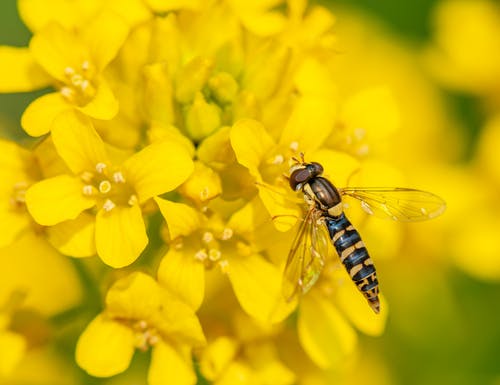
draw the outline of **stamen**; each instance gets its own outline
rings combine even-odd
[[[357,140],[360,140],[364,138],[366,134],[366,130],[363,128],[356,128],[354,131],[354,135]]]
[[[122,173],[123,172],[118,171],[114,173],[113,174],[113,179],[115,183],[125,183],[125,179]]]
[[[134,194],[132,194],[129,198],[128,202],[127,202],[129,206],[133,206],[137,204],[138,203],[138,199],[136,195]]]
[[[64,86],[62,88],[61,86],[60,93],[61,93],[63,97],[67,98],[71,98],[74,94],[74,92],[70,87]]]
[[[64,72],[66,76],[72,76],[76,72],[72,67],[68,66],[69,67],[65,67]]]
[[[156,345],[159,341],[160,340],[158,336],[156,335],[151,335],[148,340],[150,346],[152,346]]]
[[[225,241],[225,240],[229,240],[233,235],[233,230],[230,228],[224,228],[223,233],[222,231],[221,239]]]
[[[90,82],[86,79],[82,81],[80,87],[83,90],[81,91],[85,91],[90,85]]]
[[[228,267],[229,264],[227,260],[220,260],[218,263],[222,273],[227,273]]]
[[[90,67],[90,62],[87,60],[86,60],[82,63],[81,67],[83,71],[87,71]]]
[[[214,261],[218,261],[221,257],[221,254],[220,250],[216,249],[210,249],[208,255],[210,260],[216,262]]]
[[[92,180],[94,176],[93,173],[92,173],[88,171],[84,171],[80,176],[80,177],[83,182],[90,183]]]
[[[210,191],[208,187],[204,187],[200,192],[200,199],[203,201],[208,199],[210,195]]]
[[[104,202],[103,207],[103,209],[107,212],[109,212],[116,207],[115,203],[109,199],[108,199]]]
[[[208,258],[208,254],[207,254],[205,249],[201,249],[197,251],[194,256],[196,260],[201,261],[203,261],[207,259]]]
[[[101,162],[100,162],[98,163],[97,163],[95,167],[97,172],[101,174],[102,173],[103,173],[106,168],[107,167],[105,163]]]
[[[110,182],[108,180],[104,180],[100,182],[99,186],[99,190],[102,194],[106,194],[110,192],[112,187]]]
[[[213,241],[214,237],[212,233],[210,232],[205,232],[202,236],[202,240],[203,242],[208,244],[209,243],[212,241]]]
[[[299,147],[299,143],[296,141],[294,141],[290,143],[290,149],[294,152],[296,152],[297,151]]]
[[[357,153],[359,156],[363,156],[368,154],[369,150],[369,147],[366,143],[358,148]]]
[[[272,163],[276,165],[282,164],[284,161],[284,156],[281,154],[277,154],[273,160]]]
[[[82,193],[87,196],[92,196],[94,191],[94,187],[91,185],[84,185],[82,189]]]

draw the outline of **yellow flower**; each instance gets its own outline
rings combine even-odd
[[[108,292],[106,298],[106,309],[89,324],[78,341],[76,351],[76,359],[78,364],[91,375],[99,377],[108,377],[126,371],[136,348],[144,352],[151,347],[152,353],[148,376],[148,385],[158,385],[168,383],[183,385],[195,385],[196,377],[191,361],[191,348],[201,346],[206,342],[199,321],[192,310],[159,286],[150,276],[137,272],[115,282]]]
[[[88,118],[69,112],[58,117],[54,123],[53,138],[56,149],[69,168],[70,173],[46,179],[30,187],[26,194],[26,201],[29,212],[37,222],[45,226],[53,226],[64,222],[64,225],[76,230],[92,226],[95,221],[95,242],[97,253],[106,264],[115,267],[122,267],[130,264],[138,257],[148,242],[145,225],[141,212],[141,205],[153,197],[176,188],[190,175],[193,169],[193,164],[188,153],[174,142],[167,141],[150,145],[129,158],[118,167],[112,165],[104,145]],[[86,215],[84,211],[95,207],[95,219],[93,215]],[[82,236],[87,237],[94,231],[82,231]]]
[[[286,304],[281,294],[281,272],[261,255],[257,246],[249,236],[256,227],[268,225],[266,229],[272,231],[272,226],[266,217],[258,214],[260,208],[251,202],[235,213],[225,222],[215,213],[201,214],[187,204],[171,202],[156,197],[161,212],[167,221],[171,247],[163,258],[158,271],[158,279],[160,283],[181,298],[194,309],[198,309],[203,301],[205,285],[205,271],[217,267],[228,277],[238,301],[246,312],[262,322],[278,322],[288,315],[295,304]]]
[[[231,332],[227,331],[224,335],[215,337],[203,351],[200,360],[200,371],[206,379],[217,385],[239,384],[243,385],[247,384],[266,385],[270,384],[283,385],[290,385],[296,382],[296,375],[281,360],[275,343],[282,335],[280,334],[281,328],[276,326],[272,328],[261,325],[254,320],[234,310],[231,314],[231,323],[225,327],[232,328]]]
[[[34,90],[43,86],[53,85],[58,91],[43,95],[30,104],[22,116],[21,123],[26,132],[33,136],[40,136],[50,131],[55,117],[62,112],[71,109],[76,109],[89,116],[98,119],[111,119],[118,111],[118,103],[102,74],[106,67],[116,55],[128,34],[128,26],[118,15],[105,12],[96,17],[91,23],[75,33],[56,23],[50,23],[37,31],[31,40],[29,48],[0,47],[3,65],[2,72],[11,74],[0,82],[0,91],[6,92]],[[37,76],[41,69],[47,73],[42,76]],[[21,58],[17,64],[17,57]]]

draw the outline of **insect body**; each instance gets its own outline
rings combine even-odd
[[[308,206],[308,210],[295,238],[288,256],[283,278],[283,293],[286,299],[290,299],[300,292],[305,293],[311,288],[319,277],[324,264],[324,259],[328,253],[327,242],[331,241],[350,277],[364,296],[375,313],[379,313],[380,309],[378,281],[374,265],[359,234],[346,217],[343,211],[342,195],[347,195],[361,200],[361,207],[370,214],[380,214],[393,220],[406,221],[416,221],[429,219],[441,214],[445,208],[445,202],[435,195],[424,191],[405,188],[352,188],[338,189],[327,179],[321,176],[324,168],[318,163],[297,162],[290,170],[289,184],[294,191],[301,191]]]

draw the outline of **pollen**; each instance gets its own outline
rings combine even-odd
[[[113,179],[115,183],[125,183],[126,180],[125,179],[122,173],[123,172],[118,171],[113,173]]]
[[[105,199],[107,200],[105,201],[102,208],[107,212],[109,212],[115,208],[116,206],[114,202],[109,199]]]
[[[290,148],[293,152],[297,152],[299,148],[299,143],[297,141],[293,141],[292,143],[291,141],[289,148],[290,146]]]
[[[234,232],[233,231],[231,228],[224,228],[224,229],[221,236],[221,240],[225,240],[224,241],[231,239],[229,238],[232,238]]]
[[[60,93],[63,94],[61,95],[67,99],[69,99],[73,97],[74,95],[74,91],[69,87],[65,86],[60,89]]]
[[[102,194],[106,194],[110,192],[112,187],[110,182],[108,180],[104,180],[100,182],[99,186],[99,190]]]
[[[138,199],[136,195],[134,194],[132,194],[129,198],[127,202],[129,206],[133,206],[137,204],[138,203]]]
[[[107,167],[105,163],[101,162],[100,162],[98,163],[97,163],[95,167],[97,172],[101,174],[102,174]]]
[[[84,185],[82,189],[83,194],[87,196],[92,196],[94,192],[94,187],[91,185]]]
[[[199,249],[194,255],[195,259],[202,262],[206,260],[208,257],[208,255],[205,249]]]
[[[273,164],[278,165],[282,164],[284,161],[284,156],[281,154],[277,154],[274,158],[272,162]]]
[[[73,67],[67,66],[64,70],[64,74],[69,77],[75,74],[76,71],[75,71]]]
[[[202,241],[207,244],[213,241],[214,237],[212,233],[207,231],[202,236]]]

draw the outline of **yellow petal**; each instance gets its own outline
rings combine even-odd
[[[107,11],[103,11],[88,24],[84,29],[81,37],[88,48],[91,56],[92,62],[97,68],[98,72],[102,71],[115,57],[125,41],[129,31],[129,27],[123,18],[114,13]]]
[[[191,346],[200,347],[206,344],[206,340],[199,321],[192,308],[183,302],[176,296],[163,288],[161,291],[161,306],[160,311],[161,321],[156,322],[156,327],[171,339],[183,344],[187,344]]]
[[[180,145],[174,141],[166,141],[152,144],[135,154],[126,161],[123,166],[127,177],[128,182],[132,183],[138,195],[140,203],[150,198],[172,190],[176,188],[187,179],[192,172],[194,167],[192,160],[184,146]]]
[[[9,204],[6,205],[6,207],[0,207],[0,248],[8,245],[12,243],[16,238],[19,233],[23,230],[28,228],[31,224],[31,220],[30,216],[26,214],[23,209],[21,212],[13,211]],[[3,193],[1,198],[4,198]],[[8,197],[6,201],[8,204]]]
[[[88,197],[82,194],[82,189],[83,185],[79,178],[73,177],[66,175],[62,175],[53,178],[47,179],[37,183],[29,188],[26,193],[26,203],[28,210],[32,216],[39,224],[47,226],[54,225],[67,220],[74,219],[84,210],[96,205],[94,199]]]
[[[229,260],[228,271],[228,276],[233,287],[236,296],[243,309],[250,315],[260,321],[265,322],[278,322],[284,319],[295,307],[296,303],[286,303],[282,295],[281,284],[281,273],[278,268],[266,261],[260,255],[251,255],[247,256],[235,256]]]
[[[47,229],[48,241],[63,254],[74,257],[88,257],[96,254],[95,240],[95,217],[87,212],[83,212],[74,220],[66,221],[50,227]]]
[[[313,361],[320,367],[326,369],[341,363],[347,356],[353,352],[356,345],[357,337],[353,329],[333,306],[333,305],[323,298],[312,293],[303,297],[301,301],[298,322],[298,333],[301,345]]]
[[[48,86],[51,80],[47,74],[35,61],[28,49],[23,47],[18,47],[0,46],[0,61],[1,65],[0,78],[0,92],[10,93],[15,92],[24,92],[39,89]]]
[[[201,161],[196,161],[194,171],[185,183],[181,186],[180,190],[183,195],[190,199],[198,205],[206,204],[209,200],[213,199],[222,193],[221,177],[211,168],[206,166]]]
[[[254,377],[252,368],[246,363],[242,362],[239,360],[231,362],[216,383],[218,385],[251,385],[256,383]]]
[[[81,44],[70,31],[66,30],[58,24],[50,23],[34,35],[30,42],[29,48],[36,61],[53,77],[62,82],[66,81],[65,69],[69,67],[79,69],[84,61],[89,60],[87,48]]]
[[[20,16],[26,26],[33,32],[35,32],[51,22],[57,21],[63,25],[68,29],[78,27],[87,22],[98,10],[103,5],[98,1],[76,0],[78,1],[59,0],[51,0],[49,4],[46,0],[19,0],[17,4]]]
[[[158,280],[161,285],[176,295],[194,310],[198,310],[202,303],[204,295],[205,283],[205,271],[203,263],[195,259],[194,255],[186,254],[177,251],[172,247],[163,258],[158,269]]]
[[[95,130],[90,120],[78,113],[73,111],[68,111],[58,116],[55,120],[53,125],[52,138],[57,151],[66,163],[73,173],[78,174],[84,171],[95,172],[95,168],[98,163],[108,164],[108,160],[103,142]]]
[[[321,149],[311,154],[311,160],[318,162],[324,167],[324,171],[323,175],[338,187],[347,186],[352,186],[352,182],[350,178],[355,176],[360,169],[361,166],[358,160],[351,156],[343,152],[324,149]]]
[[[242,119],[235,123],[230,132],[230,141],[239,163],[248,168],[251,174],[255,177],[259,176],[258,168],[261,163],[271,151],[275,145],[274,141],[260,122],[250,119]]]
[[[169,231],[170,239],[173,240],[181,236],[187,236],[196,230],[199,229],[202,223],[202,219],[198,211],[186,204],[173,202],[159,198],[154,198],[158,205],[163,216],[167,222],[167,224]]]
[[[227,337],[218,337],[204,349],[202,357],[200,361],[200,370],[204,377],[209,380],[212,381],[216,380],[223,372],[234,358],[238,351],[238,342]]]
[[[379,336],[384,332],[388,313],[388,305],[383,296],[379,296],[381,303],[379,314],[375,314],[368,304],[366,300],[357,289],[354,285],[348,284],[344,285],[339,285],[336,289],[336,303],[343,313],[357,329],[366,334],[373,336]]]
[[[22,335],[13,332],[7,331],[0,331],[0,345],[2,353],[0,355],[0,376],[5,377],[9,375],[14,369],[24,356],[26,352],[27,345],[26,341]]]
[[[132,319],[141,320],[139,319],[148,320],[161,306],[161,297],[160,288],[156,281],[150,276],[141,272],[135,272],[117,280],[109,290],[106,296],[106,308],[108,313],[115,318]]]
[[[265,186],[258,186],[259,192],[259,196],[268,212],[276,229],[283,232],[288,231],[294,226],[302,214],[299,208],[295,205],[291,204],[287,197],[287,193],[281,189],[273,186],[272,189]]]
[[[108,212],[100,210],[96,218],[96,229],[95,236],[97,253],[104,263],[115,268],[127,266],[137,259],[148,243],[148,239],[142,213],[139,206],[135,205],[131,207],[123,207],[117,206]]]
[[[167,384],[184,385],[192,385],[196,384],[197,378],[192,365],[191,355],[183,354],[167,343],[160,342],[154,347],[151,358],[151,362],[148,374],[148,385],[163,385]]]
[[[96,119],[108,120],[113,118],[117,114],[119,109],[119,105],[118,101],[106,82],[102,79],[96,89],[96,93],[88,103],[81,107],[77,109],[86,115]]]
[[[180,145],[185,147],[191,157],[194,157],[195,153],[195,149],[193,144],[191,140],[182,134],[179,129],[174,126],[161,123],[157,121],[153,121],[148,131],[148,137],[151,143],[156,142],[169,141],[178,142]]]
[[[25,231],[20,237],[9,246],[0,249],[0,259],[2,263],[2,282],[0,286],[0,303],[6,303],[7,299],[16,291],[24,293],[23,306],[33,310],[45,316],[51,316],[63,312],[80,304],[83,297],[83,292],[80,279],[69,258],[63,256],[48,243],[44,236],[36,236],[33,231]]]
[[[174,10],[183,9],[191,9],[195,10],[201,7],[202,2],[199,0],[171,0],[167,1],[161,0],[145,0],[149,7],[156,12],[166,12]]]
[[[76,348],[76,362],[80,367],[93,376],[98,377],[109,377],[125,371],[128,367],[134,353],[134,345],[135,341],[132,329],[118,322],[108,319],[102,314],[96,317],[87,327],[78,340]]]
[[[35,137],[43,135],[50,132],[55,118],[60,114],[65,111],[72,108],[70,104],[65,100],[59,92],[54,92],[42,96],[34,100],[27,108],[24,112],[21,119],[21,125],[28,134]]]

